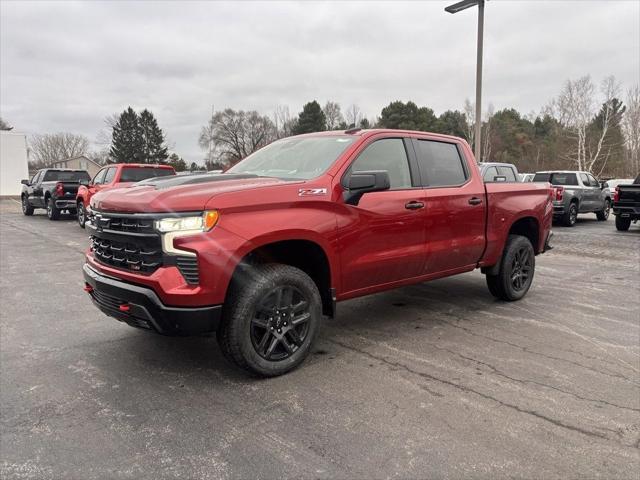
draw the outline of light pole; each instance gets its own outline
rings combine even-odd
[[[478,6],[477,52],[476,75],[475,129],[475,143],[474,152],[477,162],[481,162],[481,116],[482,112],[481,105],[482,79],[483,36],[484,12],[484,6],[485,0],[464,0],[446,7],[445,11],[454,14],[476,5]]]

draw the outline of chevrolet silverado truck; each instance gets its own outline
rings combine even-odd
[[[571,227],[576,224],[579,213],[595,213],[598,221],[606,221],[610,213],[612,201],[609,189],[599,183],[589,172],[579,171],[544,171],[536,173],[532,181],[550,183],[554,188],[554,218],[560,221],[564,226]]]
[[[103,168],[96,174],[92,180],[79,187],[76,198],[76,203],[77,219],[80,227],[84,228],[87,214],[86,210],[92,196],[99,191],[128,186],[139,181],[146,180],[151,178],[167,176],[176,174],[174,168],[168,165],[148,164],[113,164]]]
[[[620,184],[615,187],[613,206],[613,211],[616,218],[616,229],[620,231],[627,231],[630,227],[632,220],[635,224],[640,218],[640,176],[639,174],[631,184]]]
[[[48,168],[39,170],[30,180],[22,180],[21,202],[23,214],[28,216],[33,215],[35,208],[45,208],[49,219],[56,220],[60,217],[61,212],[65,210],[75,215],[76,206],[75,197],[81,182],[87,181],[91,178],[86,170]]]
[[[336,302],[478,269],[484,273],[490,294],[507,301],[521,300],[532,284],[536,256],[549,248],[553,210],[550,184],[484,183],[467,142],[455,137],[413,131],[352,129],[345,132],[314,133],[278,140],[248,156],[223,174],[160,178],[124,189],[101,192],[93,196],[87,228],[92,237],[84,268],[85,289],[99,310],[128,324],[167,335],[191,335],[215,332],[222,351],[231,362],[259,376],[278,376],[298,366],[309,353],[323,316],[336,316]]]

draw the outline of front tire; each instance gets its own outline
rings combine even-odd
[[[86,218],[86,212],[83,201],[79,201],[77,204],[77,217],[78,223],[81,228],[85,228]]]
[[[577,203],[572,202],[569,207],[565,213],[562,218],[562,225],[569,227],[573,227],[577,221],[578,209]]]
[[[509,235],[502,257],[499,271],[497,275],[486,275],[487,286],[492,295],[500,299],[508,301],[514,301],[519,300],[525,296],[529,289],[532,283],[535,269],[535,253],[532,245],[528,238],[518,235]]]
[[[22,206],[22,211],[25,216],[32,216],[34,212],[34,207],[29,204],[28,199],[26,195],[23,195],[21,204]]]
[[[602,211],[600,211],[596,212],[597,219],[600,221],[606,221],[609,217],[610,213],[611,205],[609,200],[605,200],[604,207]]]
[[[314,282],[306,273],[292,266],[277,264],[268,264],[249,267],[242,271],[232,284],[228,299],[225,303],[222,322],[217,332],[217,339],[224,356],[233,363],[257,376],[270,377],[284,374],[300,365],[309,353],[317,332],[321,320],[322,310],[320,294]]]
[[[619,231],[628,231],[630,227],[631,223],[631,219],[629,218],[623,218],[619,215],[617,215],[615,220],[616,228]]]
[[[54,202],[52,198],[50,196],[46,201],[46,206],[47,216],[50,220],[55,221],[53,220],[58,220],[60,216],[60,210],[56,207]]]

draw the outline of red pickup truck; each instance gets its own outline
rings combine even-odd
[[[86,208],[90,203],[92,196],[99,191],[128,186],[133,183],[151,178],[167,176],[176,174],[174,168],[168,165],[148,164],[113,164],[104,167],[94,176],[92,180],[79,187],[76,197],[77,213],[77,219],[80,226],[84,229],[86,220]]]
[[[482,268],[491,294],[508,302],[524,297],[532,283],[536,256],[549,248],[553,210],[550,184],[529,183],[483,183],[468,143],[459,138],[413,131],[352,129],[345,132],[314,133],[278,140],[254,153],[223,174],[154,179],[121,191],[100,192],[91,201],[91,244],[84,267],[85,289],[100,310],[130,325],[169,335],[188,335],[215,332],[226,358],[256,375],[269,376],[280,375],[298,366],[309,353],[323,315],[334,316],[339,301]]]

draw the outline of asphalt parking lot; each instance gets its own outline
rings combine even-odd
[[[214,338],[168,338],[133,329],[99,313],[82,289],[81,267],[87,236],[71,219],[51,222],[42,214],[23,218],[16,201],[0,201],[1,314],[0,365],[1,442],[0,477],[5,478],[451,478],[637,478],[640,467],[640,227],[617,233],[612,221],[597,222],[594,215],[584,215],[574,228],[555,227],[554,250],[538,258],[533,288],[523,301],[507,304],[490,297],[482,275],[476,272],[339,304],[339,318],[326,322],[313,354],[301,368],[285,376],[268,380],[253,380],[223,361]]]

